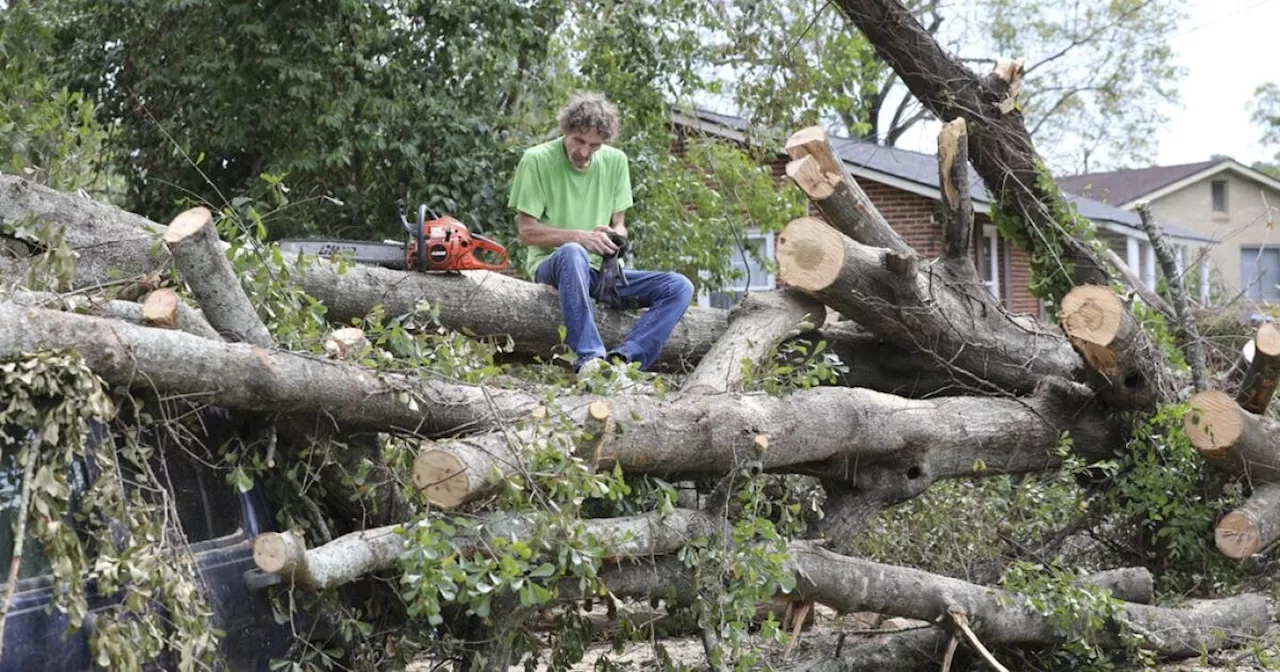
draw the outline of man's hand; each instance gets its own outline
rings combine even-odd
[[[618,248],[612,241],[609,236],[609,231],[608,227],[597,227],[595,230],[583,232],[578,242],[589,251],[604,256],[610,255],[616,253]]]

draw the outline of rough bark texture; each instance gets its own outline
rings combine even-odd
[[[521,392],[424,381],[405,377],[379,376],[357,366],[294,353],[272,352],[245,344],[216,343],[181,332],[147,328],[121,322],[0,302],[0,358],[44,348],[69,348],[78,350],[90,368],[112,384],[133,387],[141,391],[179,394],[237,410],[285,413],[325,414],[345,428],[365,428],[430,436],[445,436],[492,427],[496,422],[521,417],[542,405],[539,399]]]
[[[1184,417],[1184,431],[1192,443],[1206,460],[1215,467],[1234,475],[1243,475],[1255,483],[1280,481],[1280,422],[1246,412],[1229,396],[1216,389],[1195,394],[1189,401],[1191,409]]]
[[[390,525],[349,534],[307,550],[305,540],[291,532],[262,534],[254,541],[254,560],[260,570],[280,576],[308,589],[321,590],[350,582],[368,574],[392,568],[405,548],[405,537],[400,531],[403,525]],[[691,541],[700,538],[706,539],[721,533],[721,527],[704,513],[683,509],[677,509],[666,515],[654,513],[637,516],[584,520],[584,532],[596,538],[610,550],[609,562],[672,553]],[[495,515],[459,533],[460,548],[484,549],[488,538],[525,539],[533,533],[535,521],[521,516]]]
[[[170,251],[184,281],[192,291],[211,325],[229,340],[269,348],[275,345],[270,333],[259,317],[234,272],[224,252],[209,210],[199,207],[184,211],[170,224],[163,237],[166,246]]]
[[[950,369],[978,390],[1017,389],[1049,376],[1083,380],[1085,373],[1082,362],[1066,340],[1031,320],[1021,321],[1011,318],[980,283],[955,278],[945,265],[922,262],[913,255],[863,245],[849,239],[817,219],[803,218],[791,222],[779,236],[777,251],[779,275],[788,285],[806,292],[899,348],[934,356],[940,367]]]
[[[1054,454],[1063,430],[1070,431],[1077,453],[1102,456],[1117,445],[1119,434],[1090,402],[1091,392],[1083,386],[1047,378],[1033,397],[1018,399],[948,397],[929,400],[911,400],[862,389],[823,388],[801,391],[780,398],[757,394],[728,394],[660,401],[643,397],[619,397],[612,400],[618,431],[605,448],[604,459],[618,463],[624,472],[690,476],[719,476],[749,460],[759,460],[764,469],[807,474],[846,483],[850,488],[874,493],[879,502],[891,503],[915,497],[937,479],[974,475],[974,464],[984,463],[988,474],[1033,472],[1054,466],[1058,460]],[[488,492],[490,474],[517,474],[524,463],[511,447],[520,443],[520,433],[494,432],[427,446],[424,453],[445,452],[457,458],[454,470],[472,466],[482,472],[457,478],[455,501],[467,501]],[[578,424],[584,422],[586,403],[561,405]],[[422,480],[442,483],[443,475]]]
[[[1263,414],[1269,405],[1280,377],[1280,327],[1269,322],[1259,327],[1255,337],[1253,357],[1246,370],[1236,400],[1243,409],[1253,414]]]
[[[1172,401],[1176,396],[1174,384],[1161,356],[1124,303],[1108,286],[1082,285],[1072,289],[1062,301],[1059,318],[1068,339],[1093,373],[1093,385],[1113,407],[1120,409],[1148,409],[1160,402]]]
[[[974,220],[968,173],[968,137],[966,120],[961,117],[944,124],[938,136],[939,178],[942,194],[940,201],[942,208],[943,258],[953,262],[958,262],[972,271],[971,242]]]
[[[61,295],[51,292],[16,291],[10,298],[13,303],[24,306],[35,307],[45,307],[118,319],[140,325],[145,324],[144,308],[142,304],[118,300],[100,301],[89,299],[81,295]],[[205,319],[199,310],[180,303],[178,309],[176,326],[181,331],[210,340],[221,342],[222,338]]]
[[[1234,559],[1242,559],[1252,556],[1280,538],[1280,483],[1263,483],[1258,485],[1244,505],[1223,517],[1217,524],[1215,530],[1215,541],[1218,548],[1223,554]]]
[[[80,254],[73,283],[75,287],[90,287],[163,269],[170,263],[169,254],[158,241],[165,228],[144,218],[112,206],[73,194],[57,191],[15,176],[0,174],[0,221],[15,225],[30,222],[64,228],[66,244]],[[16,277],[26,270],[21,259],[12,259],[0,266],[6,277]]]
[[[998,71],[991,76],[980,77],[946,52],[898,0],[837,0],[837,4],[913,94],[937,119],[946,122],[963,116],[968,121],[970,159],[989,192],[1009,210],[1025,219],[1026,235],[1032,249],[1042,240],[1060,240],[1062,224],[1054,219],[1054,214],[1069,211],[1058,187],[1048,179],[1041,159],[1036,153],[1020,112],[1009,104],[1020,79],[1018,70]],[[1076,239],[1065,239],[1063,254],[1074,264],[1073,284],[1107,284],[1108,276],[1088,245]],[[1036,232],[1049,232],[1049,236],[1036,236]]]
[[[1006,592],[908,568],[890,566],[836,554],[800,541],[791,545],[792,565],[799,579],[798,594],[822,602],[842,612],[869,611],[931,622],[957,607],[970,618],[976,633],[986,644],[1037,645],[1060,643],[1073,635],[1059,631],[1049,619],[1039,613],[1023,598]],[[1205,602],[1182,610],[1126,603],[1120,611],[1127,622],[1144,635],[1144,645],[1164,656],[1185,657],[1234,645],[1258,637],[1266,631],[1269,623],[1267,600],[1258,594]]]
[[[830,225],[857,242],[902,253],[910,252],[911,248],[890,226],[856,182],[850,176],[820,126],[798,131],[789,139],[787,149],[792,159],[785,171],[807,195]]]
[[[765,360],[780,342],[798,332],[802,322],[818,325],[825,321],[826,306],[797,291],[784,289],[774,292],[750,293],[729,313],[729,327],[705,355],[685,381],[681,391],[687,394],[700,394],[730,392],[742,392],[744,384],[743,359],[754,370],[765,364]]]

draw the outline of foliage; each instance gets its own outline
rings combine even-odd
[[[1258,163],[1254,167],[1276,177],[1280,177],[1280,85],[1274,82],[1269,82],[1257,87],[1250,105],[1252,114],[1251,120],[1261,128],[1262,132],[1261,140],[1264,145],[1275,146],[1277,151],[1271,163]]]
[[[151,448],[141,444],[127,424],[107,430],[117,413],[100,382],[74,353],[41,352],[0,363],[0,394],[7,402],[0,414],[0,439],[6,447],[6,458],[22,468],[9,474],[30,489],[30,502],[13,517],[27,516],[33,539],[41,543],[55,583],[54,608],[66,614],[73,630],[90,619],[96,623],[89,640],[96,664],[113,669],[139,670],[162,655],[174,656],[180,669],[189,670],[212,663],[220,634],[211,626],[211,611],[196,581],[192,558],[184,545],[173,543],[171,525],[173,501],[151,494],[164,491],[152,468]],[[87,586],[92,583],[98,595],[120,595],[123,601],[91,611]],[[145,427],[153,421],[135,408],[131,421]]]
[[[743,359],[743,379],[751,382],[750,387],[779,397],[790,391],[837,383],[839,373],[847,373],[849,369],[835,353],[827,351],[827,341],[819,340],[815,343],[805,339],[799,338],[784,341],[775,348],[772,364],[763,364],[758,368],[748,360]],[[805,324],[800,327],[803,331],[811,329],[812,325]]]
[[[1021,0],[987,0],[978,3],[950,4],[929,0],[911,0],[903,4],[946,50],[973,63],[991,64],[992,54],[1025,58],[1027,72],[1020,105],[1036,143],[1057,169],[1085,173],[1153,157],[1152,131],[1165,120],[1160,108],[1177,97],[1174,84],[1179,76],[1168,41],[1185,4],[1180,0],[1101,2],[1061,4]],[[875,54],[863,35],[849,25],[835,4],[800,0],[766,3],[734,0],[714,3],[708,32],[715,36],[717,75],[710,91],[726,90],[762,129],[790,128],[820,121],[847,134],[893,145],[929,116],[893,72]]]
[[[1073,287],[1074,262],[1061,256],[1070,248],[1070,239],[1075,238],[1096,249],[1101,244],[1096,237],[1093,224],[1077,212],[1073,204],[1058,196],[1045,204],[1055,225],[1048,229],[1033,227],[1027,218],[1006,201],[997,201],[991,211],[991,219],[1001,236],[1013,241],[1028,252],[1031,279],[1029,289],[1032,295],[1044,300],[1050,316],[1056,315],[1057,307],[1061,300]],[[1043,163],[1037,162],[1036,187],[1044,194],[1059,194],[1058,189],[1049,170]]]
[[[55,55],[50,27],[23,2],[0,14],[0,93],[0,170],[25,177],[59,190],[84,189],[92,194],[110,197],[119,190],[118,178],[114,177],[104,156],[111,139],[111,126],[96,119],[97,106],[85,95],[55,84],[45,68]]]
[[[1155,663],[1155,654],[1142,648],[1143,638],[1131,631],[1123,614],[1124,602],[1112,596],[1107,589],[1082,583],[1085,574],[1053,565],[1048,566],[1022,561],[1013,564],[1001,579],[1002,587],[1018,593],[1031,609],[1048,619],[1055,633],[1063,639],[1062,644],[1044,652],[1036,652],[1033,659],[1037,669],[1064,672],[1085,669],[1095,671],[1150,669]]]

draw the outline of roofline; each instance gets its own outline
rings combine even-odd
[[[1163,186],[1155,190],[1142,195],[1118,206],[1123,209],[1133,210],[1139,202],[1156,200],[1204,179],[1224,171],[1230,170],[1280,192],[1280,181],[1240,163],[1234,159],[1227,158],[1198,172]]]
[[[841,157],[842,162],[849,167],[852,176],[866,176],[880,183],[935,200],[941,200],[942,194],[941,189],[879,171],[849,161]],[[689,126],[709,134],[743,143],[747,141],[746,134],[717,123],[676,111],[671,113],[671,121]],[[1146,239],[1145,234],[1140,228],[1111,220],[1090,220],[1095,226],[1130,237]],[[977,199],[972,199],[974,212],[978,214],[990,215],[991,203]],[[1165,236],[1181,241],[1200,243],[1213,242],[1208,238],[1202,239],[1176,235],[1166,231]]]

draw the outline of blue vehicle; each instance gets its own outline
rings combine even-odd
[[[277,624],[265,587],[276,582],[274,577],[265,576],[253,565],[252,538],[274,526],[269,506],[257,487],[248,493],[238,493],[218,472],[181,450],[156,450],[154,459],[167,470],[179,519],[207,590],[206,597],[214,613],[214,626],[226,633],[221,644],[222,661],[228,670],[269,670],[270,660],[288,657],[296,641],[289,623]],[[7,618],[0,672],[67,671],[93,669],[89,640],[98,614],[121,599],[121,595],[96,595],[88,585],[90,613],[80,629],[69,637],[65,634],[69,625],[68,616],[50,608],[55,588],[49,562],[39,545],[27,539],[16,592]],[[6,568],[14,550],[13,519],[18,506],[22,472],[16,463],[16,446],[0,446],[0,560]],[[73,471],[71,482],[83,484],[95,476],[81,463]],[[156,667],[169,667],[165,661],[157,661]]]

